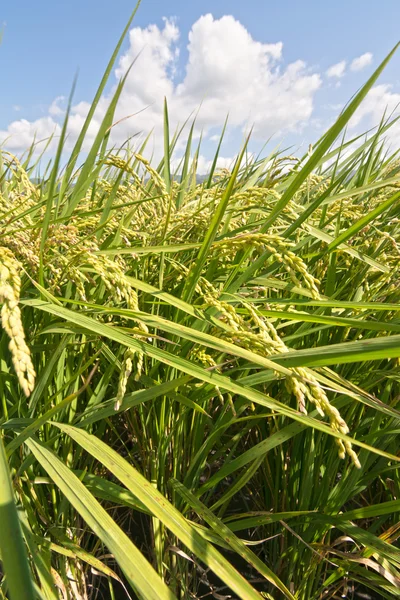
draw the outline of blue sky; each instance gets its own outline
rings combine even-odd
[[[145,45],[147,50],[139,57],[135,74],[125,95],[120,117],[144,107],[149,100],[152,107],[125,130],[121,125],[116,135],[120,140],[140,129],[153,126],[158,129],[162,96],[171,92],[171,121],[181,120],[208,95],[200,126],[206,130],[204,152],[212,154],[213,138],[217,132],[225,106],[233,115],[233,122],[224,149],[226,157],[234,155],[245,128],[252,119],[260,121],[255,146],[272,135],[275,124],[278,131],[276,139],[295,146],[316,139],[331,123],[341,107],[367,78],[399,39],[400,2],[396,0],[337,0],[334,4],[316,0],[287,0],[280,3],[263,0],[207,0],[177,1],[143,0],[133,24],[137,33],[134,39],[126,39],[122,52],[128,64]],[[11,131],[19,141],[10,146],[13,151],[22,150],[37,123],[42,132],[60,122],[65,105],[62,99],[48,112],[56,97],[68,95],[74,75],[80,70],[74,101],[77,106],[76,127],[93,95],[107,61],[134,5],[132,1],[79,0],[20,2],[1,3],[0,17],[4,36],[0,48],[0,66],[3,84],[0,99],[0,139]],[[373,125],[387,105],[392,110],[400,99],[400,52],[390,64],[354,126],[354,133]],[[234,81],[251,70],[246,95]],[[237,60],[229,63],[229,58],[235,50],[244,58],[236,72]],[[208,49],[219,57],[214,63],[200,55]],[[160,65],[155,59],[166,52],[170,56]],[[295,73],[286,70],[290,64],[296,64]],[[188,50],[188,36],[191,31],[192,45]],[[166,25],[163,16],[175,20]],[[157,28],[144,33],[151,23]],[[114,75],[109,86],[110,91],[116,80]],[[351,62],[364,55],[359,64]],[[229,14],[233,19],[220,19]],[[188,60],[192,73],[187,73]],[[236,34],[240,39],[236,49]]]

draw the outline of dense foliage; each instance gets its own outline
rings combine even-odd
[[[157,167],[145,160],[146,147],[109,152],[107,144],[119,88],[85,162],[77,169],[77,161],[103,82],[81,135],[63,170],[59,171],[67,127],[67,118],[53,166],[37,180],[32,150],[21,160],[3,151],[0,171],[1,430],[5,451],[0,453],[0,543],[2,562],[0,597],[15,600],[73,598],[295,598],[303,600],[345,597],[400,597],[400,553],[398,547],[400,500],[398,442],[399,422],[400,292],[400,164],[382,142],[393,121],[384,123],[366,139],[332,145],[382,70],[384,63],[316,146],[302,159],[273,154],[264,159],[248,159],[245,144],[231,172],[214,168],[200,185],[195,177],[198,148],[193,150],[191,129],[182,162],[173,174],[170,161],[178,136],[171,137],[165,110],[165,156]]]

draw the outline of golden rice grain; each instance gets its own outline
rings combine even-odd
[[[21,313],[18,305],[20,292],[21,283],[19,273],[19,265],[11,251],[8,248],[0,247],[0,302],[2,303],[1,314],[1,320],[2,326],[10,338],[9,346],[12,356],[13,365],[20,384],[26,396],[30,395],[34,388],[36,374],[33,366],[29,349],[25,341],[25,336],[21,318]]]

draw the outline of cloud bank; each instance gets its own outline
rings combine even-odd
[[[111,141],[118,147],[133,135],[137,140],[153,131],[153,150],[156,156],[161,155],[163,142],[163,102],[167,97],[171,132],[191,115],[196,117],[195,138],[201,135],[211,145],[216,143],[218,131],[229,113],[229,132],[246,132],[253,126],[253,139],[265,141],[271,136],[303,131],[306,125],[313,122],[316,94],[323,84],[323,77],[301,59],[285,64],[283,42],[265,43],[255,40],[244,26],[231,15],[216,19],[209,13],[200,17],[193,25],[188,35],[186,60],[181,59],[182,42],[179,29],[174,19],[165,19],[161,27],[152,24],[144,28],[135,27],[130,30],[128,48],[120,57],[113,74],[112,89],[102,97],[88,131],[84,149],[89,148],[97,132],[118,82],[130,69],[113,121],[119,124],[112,128]],[[54,135],[49,151],[54,151],[65,113],[66,98],[58,95],[49,107],[46,115],[32,121],[23,118],[13,121],[6,130],[0,130],[0,143],[17,154],[26,150],[33,141],[44,140]],[[393,107],[400,98],[387,86],[377,86],[370,93],[351,125],[366,122],[368,127],[381,116],[387,105]],[[351,60],[343,60],[327,68],[326,78],[337,80],[336,87],[348,71],[358,72],[372,63],[372,54],[367,52]],[[89,102],[82,100],[72,106],[68,128],[67,148],[71,148],[81,129],[90,106]],[[203,155],[198,163],[207,167],[207,159]],[[219,161],[225,166],[233,160],[228,157]],[[176,152],[178,159],[180,148],[179,144]]]
[[[165,19],[162,28],[152,24],[145,28],[135,27],[129,32],[129,47],[119,60],[114,72],[115,89],[117,82],[134,62],[126,81],[115,116],[115,121],[123,119],[112,131],[113,143],[123,143],[128,137],[142,132],[146,134],[154,128],[156,138],[162,129],[163,101],[167,97],[172,128],[197,112],[197,131],[212,136],[212,128],[221,127],[228,112],[230,127],[244,130],[254,125],[253,135],[263,140],[275,133],[300,130],[312,115],[315,95],[322,82],[320,75],[314,72],[300,59],[283,67],[283,42],[262,43],[254,39],[242,24],[230,15],[216,20],[210,13],[197,19],[189,32],[186,65],[180,59],[180,32],[174,19]],[[47,115],[34,121],[20,119],[12,122],[6,130],[0,131],[0,142],[7,139],[6,148],[15,151],[25,150],[36,134],[36,140],[43,139],[53,134],[58,135],[65,110],[65,97],[57,97],[49,107]],[[68,132],[70,145],[76,139],[90,106],[86,100],[72,106]],[[102,98],[85,142],[88,146],[95,135],[111,98],[111,93]]]

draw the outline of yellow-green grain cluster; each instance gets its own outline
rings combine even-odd
[[[27,398],[34,389],[35,379],[35,371],[32,362],[30,352],[25,340],[25,335],[21,317],[21,312],[18,304],[19,302],[21,283],[19,272],[19,265],[11,251],[8,248],[0,247],[0,303],[2,304],[1,313],[1,325],[6,332],[10,339],[9,346],[15,371],[17,375],[19,383]]]

